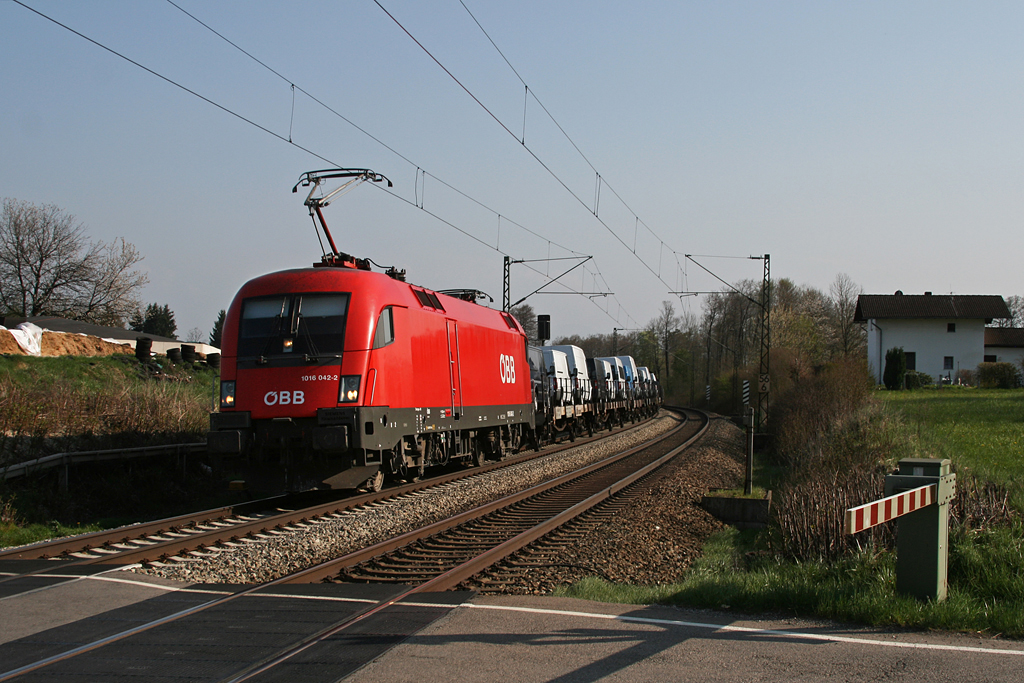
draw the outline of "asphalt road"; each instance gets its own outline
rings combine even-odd
[[[629,681],[1021,681],[1024,677],[1024,643],[957,634],[884,631],[811,621],[739,619],[723,613],[621,605],[542,597],[479,597],[442,618],[345,680],[361,683],[430,683],[436,681],[550,682]]]
[[[746,618],[719,612],[610,604],[546,597],[476,597],[464,604],[450,594],[434,594],[429,607],[451,602],[451,611],[387,651],[368,654],[371,661],[343,679],[360,683],[505,682],[674,681],[1019,681],[1024,679],[1024,643],[972,635],[872,629],[808,620]],[[109,635],[113,633],[222,595],[226,587],[194,586],[125,572],[109,571],[89,576],[41,577],[19,584],[6,583],[7,594],[0,597],[0,655],[10,669]],[[352,587],[333,590],[329,587],[309,588],[295,607],[287,595],[268,596],[247,619],[231,621],[232,641],[247,642],[287,617],[300,618],[353,609],[348,604],[368,601],[349,594]],[[342,644],[318,666],[307,667],[301,680],[337,680],[329,671],[337,658],[355,657],[351,644]],[[390,625],[368,627],[350,643],[395,642],[389,634],[401,633],[400,613]],[[187,628],[166,635],[163,650],[196,645],[197,634]],[[110,666],[127,679],[130,672],[117,665],[121,653]],[[223,649],[214,648],[212,661],[225,658]],[[133,658],[146,658],[140,649]]]

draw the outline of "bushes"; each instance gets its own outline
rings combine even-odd
[[[984,389],[1013,389],[1021,387],[1021,372],[1014,364],[1006,362],[997,362],[995,363],[982,363],[978,365],[977,376],[979,386]]]
[[[845,359],[825,366],[812,375],[797,380],[791,389],[776,400],[772,408],[772,430],[775,444],[773,454],[777,464],[796,469],[802,468],[827,456],[827,441],[832,433],[838,430],[867,402],[871,388],[871,381],[865,362],[861,360]]]
[[[0,466],[60,451],[131,447],[175,440],[192,441],[201,439],[207,427],[213,371],[203,369],[156,376],[143,373],[133,357],[121,359],[20,358],[14,363],[4,363],[0,373]]]
[[[905,377],[905,383],[906,389],[911,390],[919,389],[925,387],[932,386],[935,381],[933,377],[925,373],[914,370],[907,370]]]
[[[842,527],[845,509],[879,498],[883,488],[884,477],[896,458],[909,450],[892,423],[892,419],[870,397],[871,381],[864,362],[845,360],[824,367],[813,376],[797,382],[791,390],[777,400],[773,408],[772,425],[775,441],[773,456],[778,464],[784,466],[787,475],[775,495],[773,526],[769,538],[770,547],[782,556],[800,560],[833,559],[865,542],[886,546],[891,542],[891,531],[883,528],[853,537],[845,536]]]
[[[844,510],[879,499],[884,491],[884,478],[899,458],[912,455],[911,445],[901,434],[892,417],[871,400],[846,417],[842,424],[808,444],[808,451],[817,457],[807,457],[800,468],[790,470],[774,498],[774,522],[769,539],[770,547],[784,557],[807,561],[835,559],[866,544],[877,547],[892,547],[894,529],[886,524],[853,536],[844,535]]]

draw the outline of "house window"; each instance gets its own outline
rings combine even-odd
[[[947,323],[947,332],[950,333],[955,333],[956,331],[956,324],[954,323]]]
[[[906,370],[910,371],[912,370],[916,370],[916,352],[905,352]]]
[[[983,362],[988,363],[993,363],[997,362],[997,356],[995,355],[985,355],[983,361]]]
[[[952,370],[954,366],[954,357],[946,356],[944,357],[944,361],[943,370]]]

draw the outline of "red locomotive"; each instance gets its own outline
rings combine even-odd
[[[323,482],[334,488],[379,487],[386,472],[402,478],[421,473],[424,467],[460,458],[480,463],[489,455],[499,457],[534,433],[534,412],[525,333],[510,314],[475,304],[475,291],[446,295],[404,282],[404,272],[373,273],[366,262],[338,252],[320,210],[338,190],[323,198],[311,197],[323,179],[345,177],[379,182],[386,179],[370,171],[339,169],[305,173],[301,185],[313,187],[305,203],[319,219],[333,251],[312,267],[282,271],[255,278],[243,286],[228,309],[223,330],[220,411],[212,414],[208,443],[209,452],[277,460],[290,469],[291,486],[300,466],[329,476]]]

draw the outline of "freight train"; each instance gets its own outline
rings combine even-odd
[[[305,202],[321,224],[332,250],[312,266],[259,276],[243,285],[227,310],[222,335],[220,410],[211,414],[207,443],[210,454],[279,463],[289,470],[322,479],[322,487],[379,489],[386,475],[401,479],[419,476],[426,467],[461,460],[476,464],[560,438],[569,438],[656,412],[661,400],[657,379],[627,356],[591,359],[574,346],[529,347],[522,325],[511,314],[478,304],[479,291],[469,290],[439,292],[405,282],[404,271],[373,272],[368,262],[337,251],[320,209],[328,200],[313,198],[313,189]],[[306,173],[301,184],[317,186],[325,178],[344,177],[381,182],[385,178],[366,170],[339,169]]]

